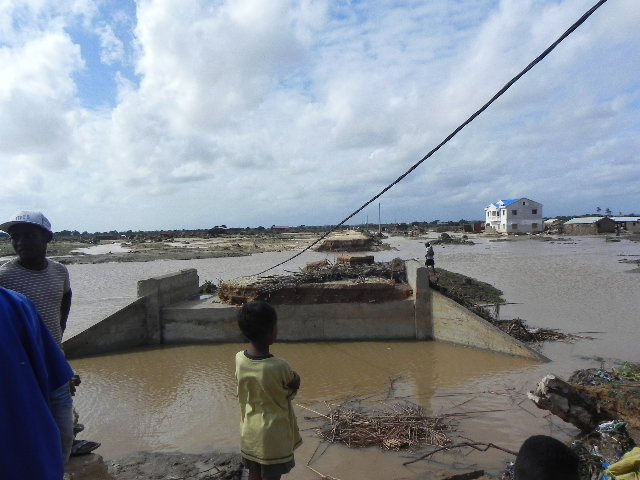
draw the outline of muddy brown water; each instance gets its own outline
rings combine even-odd
[[[446,469],[483,468],[496,475],[512,457],[498,450],[479,452],[462,449],[440,454],[405,467],[401,464],[422,452],[389,453],[375,448],[357,449],[323,444],[314,430],[323,424],[315,412],[327,413],[329,407],[357,398],[370,408],[383,408],[403,400],[422,405],[430,415],[446,415],[458,424],[452,441],[491,442],[515,451],[529,434],[546,433],[566,441],[578,433],[575,428],[536,408],[525,396],[547,372],[566,377],[576,369],[599,366],[599,356],[611,365],[620,360],[640,362],[637,327],[640,313],[640,275],[618,260],[640,256],[640,244],[627,241],[605,242],[604,237],[576,237],[571,240],[544,242],[533,240],[490,242],[487,238],[474,239],[477,245],[436,247],[436,265],[488,282],[503,290],[510,305],[501,308],[502,318],[523,317],[531,326],[543,326],[594,337],[571,344],[547,343],[541,351],[553,361],[547,364],[433,342],[362,342],[275,344],[273,352],[288,359],[302,377],[302,387],[295,402],[305,444],[296,452],[296,469],[286,478],[318,478],[308,467],[337,478],[399,478]],[[238,417],[232,357],[244,344],[165,347],[73,360],[72,364],[84,379],[76,398],[76,407],[86,428],[80,437],[102,442],[98,453],[111,460],[138,450],[201,452],[211,449],[237,451]],[[290,256],[290,252],[276,252],[245,257],[184,261],[161,261],[133,264],[69,265],[75,297],[68,333],[78,332],[133,299],[137,280],[192,267],[198,269],[201,280],[218,281],[258,272]],[[425,257],[423,241],[391,238],[392,251],[375,253],[376,261]],[[309,252],[275,271],[294,271],[307,262],[336,256]]]

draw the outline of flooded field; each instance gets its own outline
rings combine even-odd
[[[564,440],[578,433],[575,428],[537,409],[525,396],[547,372],[567,377],[574,369],[599,366],[599,356],[611,363],[622,360],[639,362],[637,323],[640,306],[640,275],[619,260],[640,256],[640,244],[627,241],[606,243],[603,237],[577,237],[570,241],[523,240],[500,242],[472,238],[477,244],[436,247],[436,266],[472,276],[502,289],[509,303],[500,310],[503,318],[521,317],[531,325],[549,327],[593,337],[573,344],[549,343],[541,351],[553,361],[544,365],[501,355],[430,342],[381,342],[276,344],[272,351],[288,359],[302,377],[302,387],[296,401],[304,442],[296,455],[297,467],[287,478],[318,478],[306,465],[336,478],[401,478],[451,467],[467,470],[473,465],[497,474],[512,457],[496,450],[484,452],[455,451],[407,466],[401,464],[419,453],[388,453],[374,448],[357,450],[322,444],[314,431],[320,424],[315,412],[326,412],[328,406],[357,398],[372,407],[408,400],[424,407],[430,415],[448,415],[458,424],[453,441],[492,442],[513,450],[530,434],[547,433]],[[84,379],[75,402],[86,428],[81,437],[103,442],[98,452],[109,460],[137,450],[178,450],[195,453],[213,449],[236,451],[238,439],[238,415],[233,374],[233,355],[245,346],[239,344],[167,347],[71,361]],[[272,252],[245,257],[119,264],[69,265],[75,297],[68,333],[79,332],[134,298],[137,280],[186,268],[197,268],[201,280],[218,281],[255,273],[286,259],[292,252]],[[395,250],[375,253],[376,260],[424,258],[423,242],[398,237],[388,240]],[[334,255],[308,252],[275,272],[294,271],[307,262],[327,258],[332,262]]]

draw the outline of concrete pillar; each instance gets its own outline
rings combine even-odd
[[[429,287],[429,282],[428,269],[415,260],[406,261],[407,280],[414,292],[415,318],[415,336],[416,340],[433,340],[433,325],[432,312],[431,291]]]
[[[199,280],[196,269],[184,269],[177,273],[169,274],[139,281],[137,285],[137,296],[145,298],[147,314],[146,317],[148,341],[149,344],[163,344],[163,332],[162,309],[166,306],[182,301],[197,298],[199,291]]]
[[[163,343],[162,338],[161,316],[160,312],[161,308],[160,302],[159,287],[160,281],[156,278],[138,281],[137,286],[137,293],[138,297],[144,297],[145,301],[146,317],[147,344],[154,345]]]

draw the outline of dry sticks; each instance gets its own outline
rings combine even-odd
[[[445,446],[451,442],[445,433],[453,429],[447,417],[433,417],[425,416],[419,406],[407,405],[381,411],[375,411],[369,414],[359,410],[339,406],[332,408],[328,415],[323,415],[328,424],[317,430],[319,434],[325,441],[342,443],[350,447],[366,447],[375,446],[389,450],[396,450],[418,447],[425,445]]]
[[[507,334],[523,342],[533,342],[556,341],[568,343],[572,343],[579,339],[593,339],[593,337],[585,336],[560,332],[556,329],[538,328],[531,328],[527,326],[524,320],[517,318],[510,320],[500,320],[490,319],[489,321]]]

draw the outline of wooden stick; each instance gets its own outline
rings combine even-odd
[[[316,474],[320,476],[321,479],[327,479],[336,480],[340,480],[340,479],[326,475],[325,475],[318,471],[308,465],[307,464],[307,468],[308,468]]]
[[[323,417],[327,419],[330,419],[330,417],[321,413],[304,406],[300,404],[296,403],[295,405],[299,407],[309,411]]]
[[[511,454],[517,457],[517,452],[512,451],[496,445],[492,443],[470,442],[465,442],[457,444],[441,447],[434,450],[415,459],[403,463],[405,466],[416,462],[424,459],[438,452],[443,450],[447,450],[452,448],[469,447],[481,451],[485,451],[490,448],[494,448]]]

